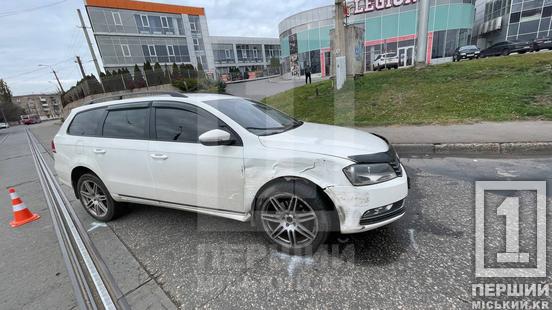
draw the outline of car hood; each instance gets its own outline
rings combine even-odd
[[[335,126],[310,123],[304,123],[302,126],[283,133],[269,136],[259,136],[260,141],[265,147],[279,149],[298,151],[346,158],[350,156],[387,152],[390,149],[388,143],[382,139],[376,136],[366,132],[354,129]]]

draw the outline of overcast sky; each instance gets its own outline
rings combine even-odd
[[[85,64],[86,73],[95,73],[95,72],[82,30],[78,28],[79,22],[76,9],[84,10],[84,0],[0,0],[0,53],[0,77],[6,81],[15,95],[50,92],[56,91],[55,78],[48,67],[39,67],[39,64],[52,66],[57,72],[66,91],[82,77],[74,59],[78,54]],[[278,23],[289,15],[312,8],[334,3],[330,0],[158,0],[154,2],[205,7],[210,34],[226,36],[255,36],[278,37]],[[89,24],[85,14],[86,23]]]

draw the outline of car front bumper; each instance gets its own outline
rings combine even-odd
[[[390,181],[374,185],[357,187],[353,186],[339,186],[329,187],[325,189],[326,194],[331,198],[338,212],[340,224],[340,232],[344,234],[350,234],[359,233],[375,229],[389,224],[401,218],[405,212],[404,201],[408,194],[409,183],[409,179],[403,166],[403,176]],[[368,219],[362,217],[368,211],[380,208],[382,212]]]

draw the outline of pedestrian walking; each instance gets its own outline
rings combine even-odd
[[[311,72],[311,68],[308,64],[305,68],[305,74],[306,84],[312,84]]]

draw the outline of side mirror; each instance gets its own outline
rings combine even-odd
[[[230,145],[236,142],[232,139],[231,134],[225,131],[219,129],[215,129],[205,133],[200,136],[199,137],[199,142],[204,145],[207,146],[211,146]]]

